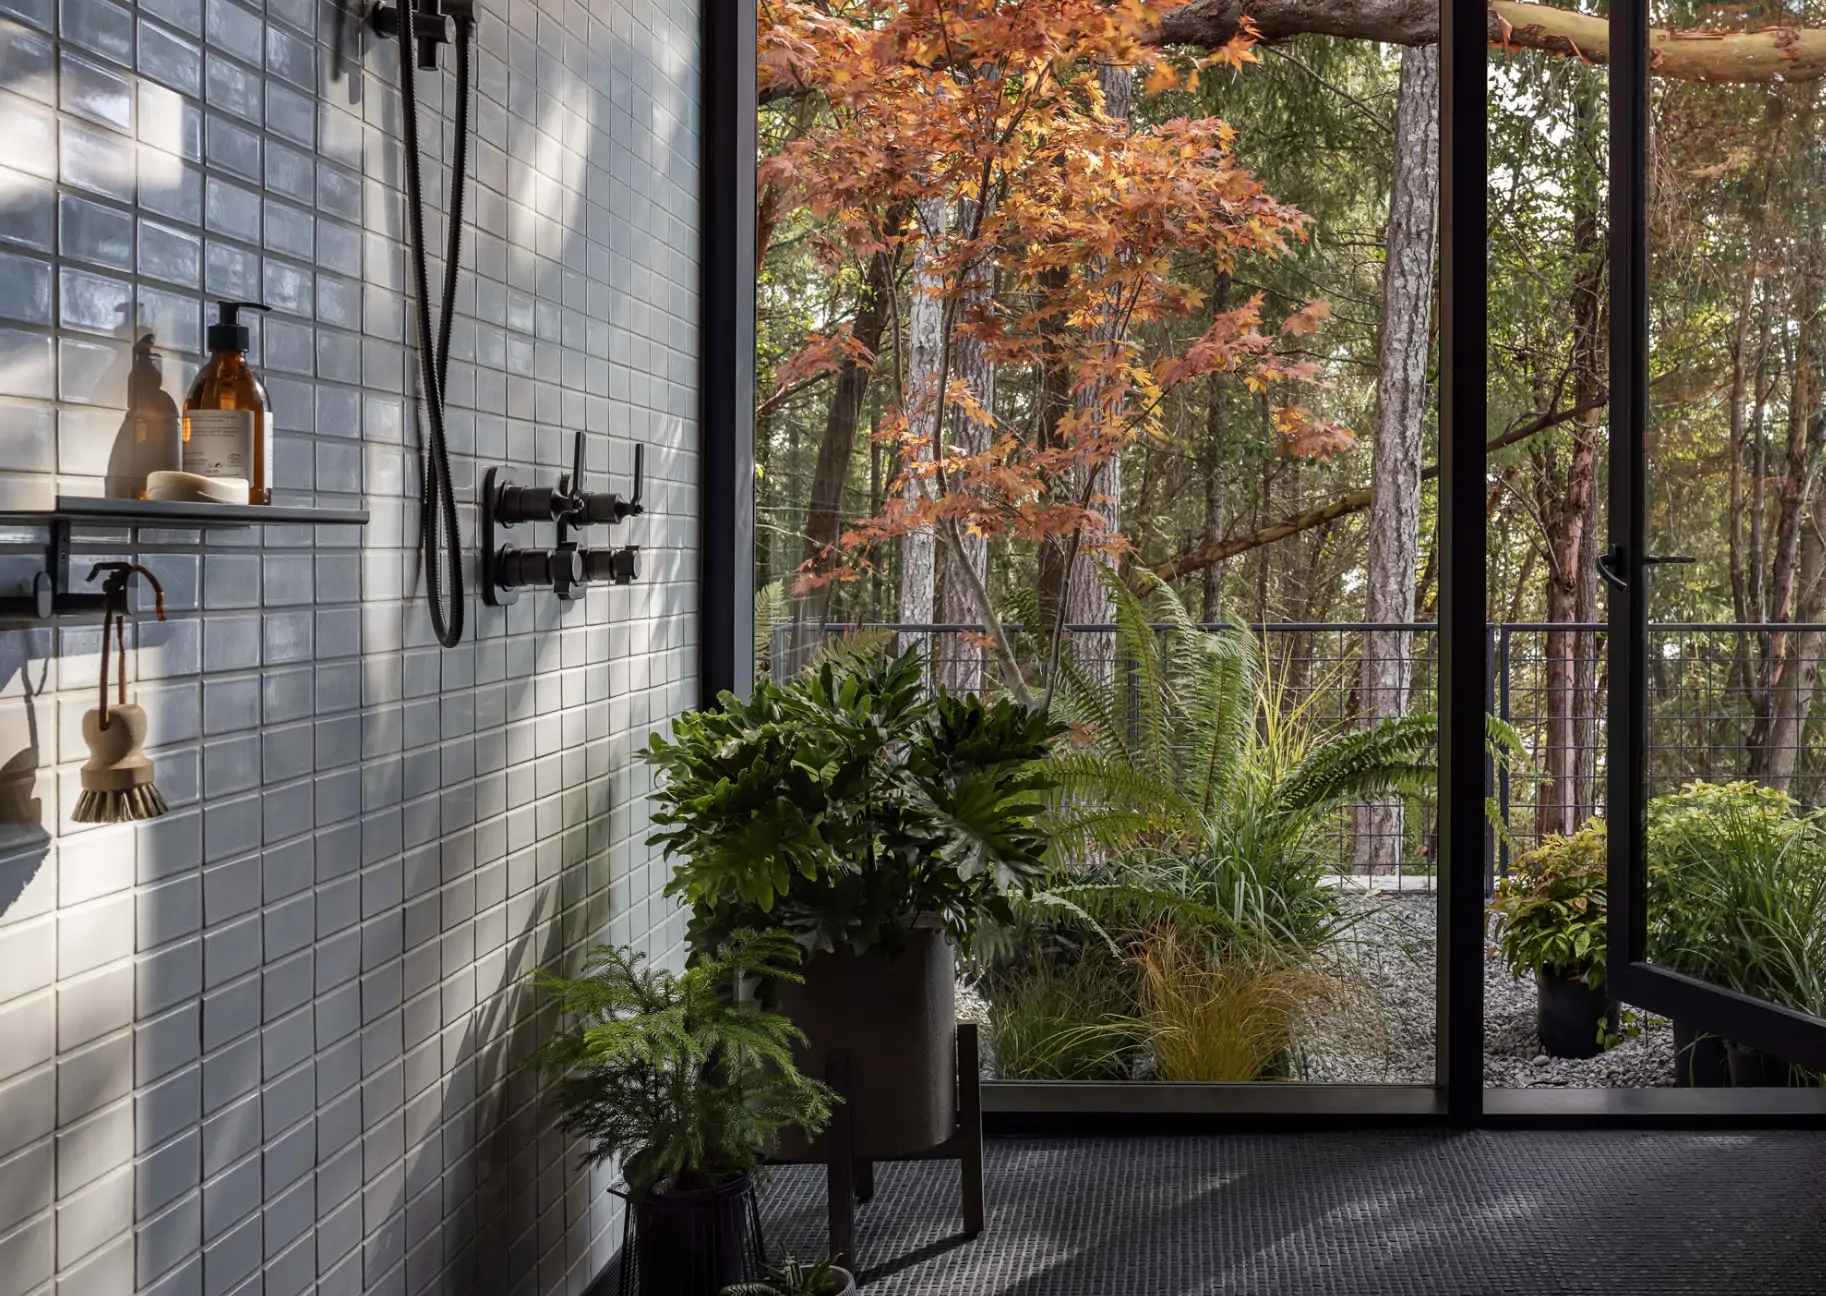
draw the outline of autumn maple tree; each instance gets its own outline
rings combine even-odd
[[[1210,312],[1203,291],[1173,274],[1176,258],[1194,258],[1228,273],[1242,257],[1276,257],[1307,233],[1307,217],[1273,197],[1235,158],[1235,131],[1214,116],[1136,126],[1109,104],[1109,71],[1139,78],[1149,92],[1193,83],[1214,65],[1235,69],[1256,59],[1247,23],[1229,41],[1194,58],[1152,45],[1160,14],[1143,0],[863,0],[834,6],[763,0],[759,39],[762,97],[805,96],[819,106],[761,169],[762,246],[782,211],[808,212],[819,251],[834,265],[848,259],[918,263],[912,311],[936,318],[936,356],[908,369],[874,435],[894,448],[901,476],[883,508],[814,554],[800,573],[800,588],[862,574],[882,544],[929,530],[947,550],[947,579],[958,581],[1012,692],[1036,705],[980,571],[964,557],[969,544],[1005,537],[1056,550],[1067,566],[1120,559],[1126,541],[1107,510],[1107,470],[1138,439],[1160,436],[1161,403],[1173,388],[1214,373],[1274,400],[1279,448],[1288,455],[1326,458],[1352,443],[1349,431],[1306,414],[1293,393],[1321,377],[1313,363],[1286,355],[1280,340],[1314,333],[1330,312],[1321,300],[1268,320],[1261,293]],[[872,365],[876,350],[914,344],[892,294],[874,347],[847,327],[819,336],[775,373],[781,388],[841,364]],[[1000,412],[958,370],[967,349],[991,366],[1027,368],[1055,398]],[[1162,344],[1161,320],[1210,318],[1188,344]],[[1048,609],[1056,654],[1064,606]]]

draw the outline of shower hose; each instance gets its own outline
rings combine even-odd
[[[465,181],[468,161],[471,48],[475,22],[471,6],[458,4],[447,6],[454,21],[456,70],[455,137],[439,327],[434,336],[430,300],[422,189],[413,0],[399,0],[399,68],[409,231],[415,281],[420,382],[426,421],[421,477],[420,547],[430,618],[438,643],[448,649],[460,642],[464,625],[463,552],[447,449],[445,398],[456,284],[460,266]]]

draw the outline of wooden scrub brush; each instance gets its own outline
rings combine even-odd
[[[100,706],[84,715],[83,734],[90,756],[80,772],[82,790],[72,817],[77,823],[114,823],[149,819],[164,815],[169,808],[154,783],[154,766],[143,750],[148,728],[144,709],[126,702],[126,648],[124,630],[127,585],[135,572],[145,578],[155,591],[157,620],[165,620],[162,586],[150,571],[136,564],[105,563],[96,565],[88,577],[92,583],[102,572],[110,573],[103,587],[103,631],[100,678]],[[109,655],[111,638],[118,642],[118,698],[111,708],[109,701]]]

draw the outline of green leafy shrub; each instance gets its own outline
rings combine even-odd
[[[984,918],[1011,920],[1008,892],[1026,888],[1041,871],[1046,840],[1036,822],[1053,782],[1044,759],[1061,726],[1012,703],[926,694],[920,657],[912,649],[895,660],[856,656],[829,661],[783,685],[762,681],[746,701],[725,692],[717,709],[680,716],[671,739],[655,736],[645,755],[664,777],[654,797],[658,830],[649,840],[678,862],[667,892],[691,903],[690,942],[700,955],[738,928],[774,927],[789,931],[808,950],[896,948],[915,919],[933,913],[960,943]]]
[[[826,1086],[801,1074],[793,1064],[792,1046],[804,1038],[790,1021],[736,995],[736,986],[749,976],[798,981],[799,946],[783,932],[740,932],[681,975],[641,966],[642,956],[627,948],[601,947],[591,952],[578,979],[565,979],[543,969],[533,974],[536,986],[553,997],[568,1026],[530,1059],[531,1064],[562,1077],[558,1093],[565,1129],[588,1140],[590,1162],[617,1157],[634,1201],[666,1190],[708,1188],[755,1169],[782,1129],[793,1127],[815,1134],[828,1122],[833,1095]]]
[[[1552,835],[1517,861],[1510,875],[1499,880],[1494,904],[1499,944],[1508,967],[1515,976],[1545,974],[1569,980],[1582,980],[1594,988],[1603,986],[1606,973],[1606,832],[1603,820],[1593,820],[1570,836]]]
[[[1721,785],[1694,783],[1650,803],[1646,849],[1649,956],[1658,964],[1702,980],[1819,1015],[1826,1015],[1826,835],[1817,816],[1802,813],[1787,793],[1742,781]]]
[[[1069,963],[1043,957],[997,977],[985,990],[993,1011],[993,1041],[998,1074],[1003,1079],[1046,1080],[1120,1080],[1129,1078],[1138,1036],[1126,1027],[1137,1009],[1135,988],[1126,968],[1106,955],[1093,954]]]

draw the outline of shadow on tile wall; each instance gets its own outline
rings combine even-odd
[[[635,752],[696,694],[698,0],[485,0],[477,65],[475,177],[449,384],[451,450],[465,536],[476,536],[475,485],[491,463],[548,478],[567,465],[572,431],[585,429],[589,470],[613,489],[645,443],[649,510],[624,539],[647,548],[643,582],[564,606],[533,596],[504,611],[470,600],[467,641],[439,651],[420,601],[417,443],[393,50],[360,43],[346,13],[316,0],[0,0],[0,513],[47,506],[57,494],[131,493],[170,426],[219,298],[257,298],[274,308],[254,333],[276,412],[275,483],[281,503],[367,507],[369,525],[85,533],[85,558],[133,555],[165,582],[170,620],[133,625],[129,692],[147,711],[167,817],[137,826],[84,828],[70,822],[101,659],[97,624],[0,622],[0,1294],[580,1293],[620,1238],[606,1171],[585,1171],[523,1059],[538,1029],[524,974],[609,938],[675,958],[683,930],[645,841],[647,774]],[[21,590],[45,529],[0,519],[0,593]],[[427,148],[445,148],[451,77],[428,87]]]

